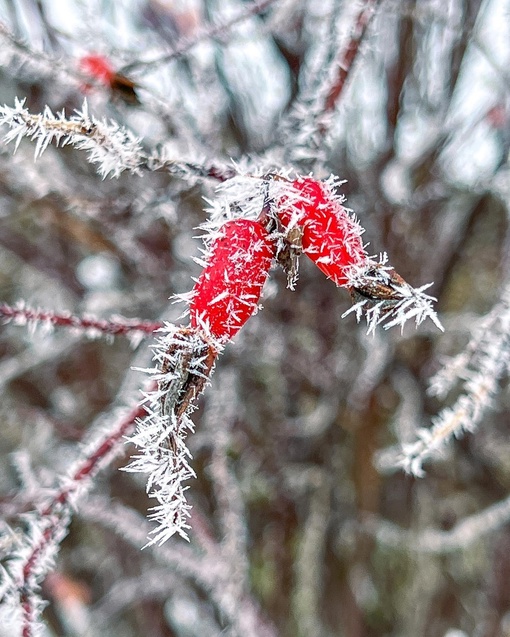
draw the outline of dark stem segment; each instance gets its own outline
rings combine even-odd
[[[198,347],[197,344],[197,331],[192,328],[181,328],[179,338],[172,341],[166,353],[165,361],[161,369],[162,374],[169,375],[171,380],[164,379],[159,382],[159,388],[163,394],[161,400],[161,410],[163,415],[175,415],[178,422],[192,407],[194,402],[202,392],[213,370],[214,364],[219,353],[217,349],[204,338]]]

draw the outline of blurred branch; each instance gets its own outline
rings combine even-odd
[[[342,46],[336,57],[331,60],[328,67],[324,72],[325,79],[320,86],[315,87],[312,93],[308,95],[308,87],[302,88],[290,110],[280,125],[277,137],[278,142],[284,144],[286,159],[291,162],[299,161],[306,147],[306,152],[304,157],[308,159],[318,152],[319,148],[331,125],[333,117],[333,112],[338,105],[353,69],[363,41],[381,0],[364,0],[359,11],[354,19],[350,34],[346,44]],[[336,42],[332,42],[330,46],[338,46]]]
[[[233,594],[247,587],[249,565],[246,559],[247,551],[247,535],[245,509],[241,489],[229,461],[229,450],[232,444],[232,436],[231,429],[239,412],[239,407],[235,376],[227,370],[216,376],[214,392],[210,393],[204,416],[209,435],[211,436],[212,450],[209,472],[218,506],[218,514],[221,527],[222,549],[229,557],[232,568],[232,582]]]
[[[234,629],[234,634],[240,637],[276,637],[276,630],[262,615],[256,604],[245,591],[237,591],[234,600],[232,596],[232,588],[229,584],[231,575],[228,556],[224,556],[219,545],[216,552],[209,552],[205,555],[196,554],[192,547],[170,539],[163,545],[151,544],[150,549],[152,554],[182,576],[194,582],[201,588],[209,593],[214,604]],[[109,501],[99,497],[93,497],[84,502],[81,508],[81,514],[124,538],[129,543],[138,548],[145,542],[147,535],[152,532],[144,517],[122,505],[112,506]]]
[[[466,430],[472,432],[479,424],[485,412],[490,406],[499,389],[499,381],[503,374],[508,372],[510,361],[510,288],[507,284],[499,302],[484,321],[482,327],[484,331],[482,336],[476,331],[467,349],[467,355],[461,354],[452,360],[445,371],[441,370],[432,382],[433,391],[436,395],[447,394],[452,382],[462,378],[464,391],[452,406],[444,408],[433,420],[432,429],[420,428],[416,433],[416,441],[403,443],[398,463],[408,472],[416,476],[423,476],[423,462],[428,459],[439,456],[445,445],[454,437],[461,437]]]
[[[303,637],[311,635],[318,635],[327,634],[323,624],[320,606],[320,595],[324,556],[330,511],[331,488],[328,477],[322,472],[318,471],[314,474],[315,482],[310,493],[309,504],[309,511],[297,549],[297,557],[295,565],[295,587],[293,597],[293,611],[299,635]]]
[[[452,96],[461,73],[461,67],[463,62],[471,40],[477,19],[479,15],[482,4],[482,0],[467,0],[463,3],[464,17],[464,23],[460,38],[455,48],[452,53],[451,66],[451,72],[450,93]]]
[[[324,103],[323,115],[319,120],[319,132],[323,136],[327,133],[329,123],[327,117],[336,106],[343,93],[346,83],[370,24],[375,15],[381,0],[365,0],[353,26],[350,38],[346,46],[340,53],[334,64],[337,68],[336,76],[332,82]]]
[[[397,525],[368,514],[363,519],[360,525],[361,530],[371,535],[384,546],[388,546],[401,551],[410,551],[414,553],[445,554],[453,551],[464,550],[475,542],[505,526],[510,520],[510,496],[475,514],[468,516],[457,522],[453,528],[447,531],[432,529],[426,529],[418,531],[406,530]]]
[[[132,63],[126,65],[119,70],[123,73],[127,73],[139,69],[147,69],[153,66],[158,66],[183,56],[190,50],[199,43],[208,39],[217,39],[224,40],[232,28],[236,25],[248,19],[253,16],[261,13],[275,3],[282,0],[255,0],[252,4],[248,5],[246,9],[230,20],[214,25],[209,26],[198,30],[192,38],[186,38],[182,41],[177,43],[173,51],[169,53],[152,60],[138,60]]]
[[[55,79],[62,76],[68,84],[76,88],[83,82],[84,78],[80,73],[72,70],[67,59],[60,59],[54,56],[51,56],[40,50],[34,51],[30,45],[25,41],[14,36],[5,24],[0,21],[0,41],[3,41],[3,47],[2,54],[6,55],[10,53],[11,56],[17,56],[23,63],[27,63],[45,77]]]
[[[119,418],[117,422],[106,434],[103,432],[84,449],[81,458],[74,463],[67,476],[61,480],[61,486],[32,522],[30,535],[26,540],[27,544],[16,564],[19,575],[13,579],[18,592],[22,611],[22,637],[31,637],[35,634],[40,604],[37,597],[37,591],[41,582],[51,567],[60,544],[66,535],[71,516],[71,512],[77,501],[90,488],[93,479],[100,469],[111,462],[118,453],[120,445],[124,438],[134,427],[136,421],[144,416],[145,410],[143,406],[136,406]]]

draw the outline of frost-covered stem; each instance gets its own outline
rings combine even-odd
[[[313,78],[308,78],[280,127],[278,138],[279,145],[284,144],[284,156],[289,163],[317,161],[320,157],[320,163],[324,163],[323,144],[333,121],[333,112],[342,96],[359,54],[361,46],[377,8],[382,0],[364,0],[353,22],[351,33],[345,46],[339,48],[338,54],[334,57],[334,52],[322,57]],[[315,77],[319,72],[321,76],[319,82],[315,82]],[[329,41],[332,34],[323,36]],[[313,164],[308,166],[309,170]],[[332,46],[336,46],[336,41]]]
[[[510,307],[510,285],[501,295],[501,301],[481,320],[476,323],[476,327],[472,330],[471,337],[468,343],[460,353],[446,360],[443,366],[429,381],[428,393],[443,399],[461,380],[465,380],[477,366],[479,356],[483,357],[487,347],[487,341],[493,340],[498,335],[502,336],[500,328],[498,324],[502,325],[503,317]]]
[[[111,175],[117,177],[127,169],[132,173],[139,173],[140,165],[148,161],[142,150],[139,139],[130,131],[111,121],[100,120],[88,114],[87,100],[84,101],[82,110],[69,118],[62,112],[55,116],[47,106],[42,114],[31,114],[24,105],[24,101],[16,98],[14,107],[0,106],[0,125],[7,125],[11,129],[4,138],[6,142],[15,141],[16,149],[25,135],[36,141],[35,158],[39,157],[52,141],[62,145],[71,145],[78,149],[87,151],[89,163],[99,164],[99,172],[104,177]]]
[[[377,7],[381,0],[365,0],[358,14],[354,24],[350,38],[344,49],[340,51],[337,63],[337,73],[331,85],[324,104],[324,115],[330,113],[335,107],[344,90],[348,78],[359,52],[361,44],[367,32],[369,26],[376,12]],[[319,124],[319,131],[323,136],[327,131],[327,121],[321,120]]]
[[[57,513],[45,510],[42,515],[47,515],[42,519],[49,524],[44,530],[38,542],[33,548],[23,567],[20,588],[20,605],[22,612],[22,637],[32,637],[37,624],[39,600],[36,593],[38,586],[48,571],[47,562],[45,565],[45,553],[59,544],[67,533],[67,528],[70,518],[69,510],[62,510]]]
[[[464,549],[485,535],[492,533],[507,524],[510,519],[510,497],[491,505],[482,511],[466,517],[458,522],[453,528],[447,531],[435,529],[428,529],[418,532],[409,531],[387,521],[374,516],[365,516],[360,528],[376,538],[381,544],[405,551],[411,551],[417,553],[444,554],[456,550]]]
[[[213,370],[216,359],[226,343],[231,340],[258,309],[258,303],[277,247],[265,225],[260,222],[236,217],[223,223],[218,231],[211,234],[211,242],[206,250],[203,270],[191,293],[185,296],[189,306],[190,326],[182,329],[167,323],[161,330],[164,334],[154,346],[155,368],[147,370],[159,384],[157,390],[146,394],[147,416],[138,425],[136,433],[130,440],[140,449],[125,471],[148,473],[147,492],[159,502],[149,517],[158,523],[149,544],[163,543],[176,532],[186,539],[190,506],[186,502],[186,481],[195,476],[189,461],[190,454],[185,442],[188,431],[194,430],[190,416],[195,398],[201,393]]]
[[[402,446],[402,458],[398,461],[405,471],[419,477],[425,475],[422,466],[425,461],[440,454],[444,447],[454,436],[459,437],[466,431],[473,431],[478,425],[486,410],[491,404],[493,395],[497,392],[498,380],[509,363],[509,356],[507,352],[499,362],[494,361],[493,372],[495,376],[487,376],[482,373],[475,374],[466,385],[467,393],[460,396],[453,407],[444,409],[433,421],[434,425],[431,429],[422,428],[417,433],[418,440],[413,443],[407,443]]]
[[[185,38],[181,41],[177,43],[172,52],[164,55],[152,60],[139,60],[129,64],[121,68],[119,72],[127,73],[140,68],[146,68],[161,65],[183,56],[196,45],[204,40],[208,40],[220,37],[224,40],[227,33],[236,25],[248,19],[253,16],[260,13],[279,0],[259,0],[254,2],[232,19],[218,24],[199,29],[192,38]]]
[[[144,370],[152,375],[155,384],[144,396],[144,417],[138,420],[136,432],[128,439],[139,449],[124,471],[148,473],[147,490],[150,497],[154,497],[158,502],[148,517],[158,523],[148,544],[161,544],[176,533],[187,539],[189,508],[185,495],[185,482],[196,475],[189,463],[190,454],[185,442],[188,432],[193,430],[193,424],[189,416],[194,406],[194,400],[200,394],[212,372],[216,358],[222,348],[213,346],[212,341],[199,330],[188,328],[178,328],[168,322],[161,330],[164,334],[157,341],[154,347],[154,358],[157,367]]]
[[[95,337],[101,334],[117,336],[122,335],[132,335],[136,333],[142,336],[151,334],[162,327],[162,322],[142,321],[138,319],[130,319],[122,317],[113,317],[109,319],[98,319],[90,316],[82,317],[66,313],[57,313],[50,310],[37,309],[31,308],[21,302],[13,306],[6,304],[0,304],[0,317],[4,323],[11,322],[16,325],[35,325],[39,324],[70,328],[84,332],[86,336]]]
[[[480,326],[484,331],[476,330],[471,341],[466,348],[468,355],[466,359],[462,354],[450,363],[464,381],[462,393],[452,407],[446,407],[433,420],[432,428],[421,428],[416,432],[416,442],[403,444],[398,464],[408,472],[418,476],[423,476],[422,466],[424,461],[439,454],[450,440],[476,428],[492,402],[493,396],[497,393],[499,380],[510,367],[510,286],[508,286],[499,302]],[[432,382],[433,392],[439,395],[447,391],[452,384],[451,373],[439,373]]]
[[[220,182],[224,182],[234,177],[238,173],[233,165],[209,164],[199,164],[195,162],[161,158],[153,156],[147,156],[141,165],[142,168],[146,168],[151,171],[162,171],[181,178],[192,177],[209,179]]]
[[[63,146],[71,145],[80,150],[89,151],[88,162],[99,164],[98,171],[103,177],[110,176],[118,177],[125,169],[137,175],[141,170],[156,171],[163,171],[181,178],[204,178],[222,182],[232,178],[236,173],[235,166],[208,163],[204,164],[162,157],[157,154],[143,151],[141,144],[132,131],[119,126],[113,121],[100,120],[88,114],[88,106],[85,100],[82,110],[69,118],[62,112],[55,116],[48,107],[42,114],[32,114],[24,107],[24,101],[16,99],[14,107],[0,106],[0,125],[8,125],[11,129],[4,138],[6,142],[15,141],[15,150],[24,136],[36,141],[35,155],[36,159],[43,153],[52,141]]]
[[[74,484],[73,491],[85,480],[89,480],[93,478],[99,469],[101,464],[105,464],[109,458],[109,455],[123,439],[134,427],[137,420],[145,415],[145,409],[143,405],[138,405],[126,414],[113,431],[100,439],[97,444],[92,446],[90,451],[85,459],[78,464],[75,471],[72,475],[71,479]],[[153,388],[152,384],[149,390]]]
[[[67,528],[71,515],[71,507],[75,506],[78,495],[86,492],[99,469],[112,459],[112,453],[120,444],[125,436],[134,428],[135,422],[145,414],[144,406],[138,405],[132,409],[120,420],[115,428],[92,443],[86,451],[84,458],[78,461],[71,470],[58,491],[39,514],[41,533],[22,564],[20,577],[17,583],[23,615],[22,624],[22,637],[32,637],[37,613],[37,598],[35,592],[50,568],[52,563],[51,556],[67,533]]]

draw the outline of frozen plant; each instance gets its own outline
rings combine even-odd
[[[505,523],[508,519],[507,342],[508,102],[504,86],[508,37],[500,2],[431,2],[267,0],[200,0],[115,2],[0,1],[0,85],[6,104],[0,107],[0,381],[1,460],[0,471],[0,633],[30,637],[44,630],[49,634],[267,637],[366,633],[422,636],[461,629],[478,634],[505,634],[508,615]],[[435,371],[434,394],[425,389]]]

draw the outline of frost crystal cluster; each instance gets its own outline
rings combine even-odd
[[[154,348],[154,360],[158,366],[145,370],[157,384],[157,388],[146,393],[142,404],[147,413],[145,417],[139,419],[136,432],[129,439],[140,451],[132,457],[131,462],[124,471],[148,473],[147,494],[158,502],[148,517],[158,525],[151,533],[150,543],[161,544],[176,532],[187,539],[189,508],[184,494],[188,487],[183,484],[196,475],[190,465],[191,456],[186,444],[186,435],[194,429],[190,414],[194,407],[193,400],[198,396],[212,371],[213,365],[220,348],[219,344],[211,345],[204,340],[201,332],[177,329],[172,325],[167,324],[161,330],[163,335],[158,338]]]
[[[87,101],[84,101],[82,109],[68,119],[63,111],[55,116],[47,106],[41,114],[31,114],[24,106],[25,100],[16,99],[14,107],[0,106],[0,124],[9,126],[10,130],[5,137],[5,142],[15,141],[15,151],[24,135],[36,142],[35,151],[36,160],[45,151],[50,143],[54,142],[60,146],[70,145],[87,152],[89,163],[98,164],[98,171],[104,177],[110,176],[117,177],[126,170],[137,174],[143,158],[140,142],[132,133],[114,122],[101,121],[89,115]]]

